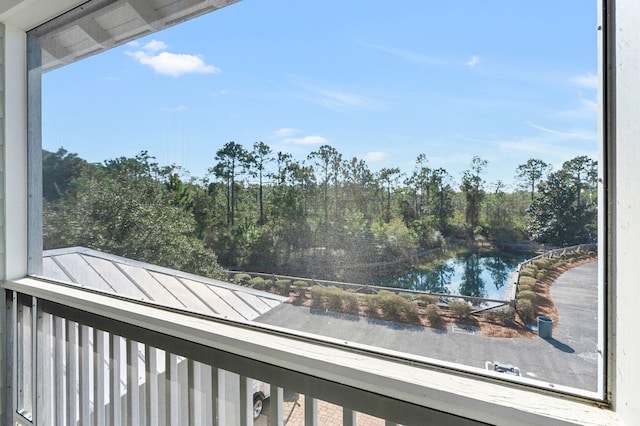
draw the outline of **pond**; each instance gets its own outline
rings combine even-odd
[[[520,262],[533,255],[523,253],[486,252],[473,252],[445,260],[437,264],[426,266],[415,266],[393,276],[380,279],[377,284],[383,286],[423,291],[437,293],[461,295],[495,299],[501,299],[510,276]]]

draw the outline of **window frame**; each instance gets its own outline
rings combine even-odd
[[[606,388],[607,402],[600,406],[588,400],[582,400],[530,389],[518,389],[510,383],[475,378],[449,371],[419,370],[431,377],[420,384],[424,404],[483,421],[508,422],[515,413],[523,415],[523,422],[539,423],[547,419],[555,419],[559,422],[567,421],[565,410],[578,410],[574,421],[594,422],[598,419],[606,420],[606,424],[618,422],[618,409],[626,420],[631,421],[638,409],[638,403],[632,401],[633,377],[638,377],[632,366],[640,351],[638,343],[629,327],[624,327],[622,320],[631,320],[634,308],[632,302],[621,296],[628,295],[617,283],[632,276],[631,256],[625,253],[626,248],[634,255],[636,229],[631,227],[632,233],[625,234],[622,222],[639,218],[630,208],[640,206],[640,198],[629,184],[619,187],[615,184],[637,176],[637,172],[631,163],[637,153],[632,150],[631,143],[617,145],[617,141],[627,141],[640,134],[638,123],[625,126],[620,125],[637,111],[638,88],[633,85],[633,65],[638,64],[639,48],[629,47],[625,50],[615,43],[626,40],[628,45],[638,37],[638,30],[633,30],[633,18],[639,18],[640,12],[631,0],[602,0],[599,4],[602,15],[599,48],[599,69],[602,73],[600,96],[601,119],[605,130],[601,134],[606,148],[602,155],[607,165],[606,174],[601,176],[605,190],[599,196],[609,210],[600,209],[604,226],[600,226],[602,253],[601,278],[606,278],[605,296],[601,302],[602,308],[606,313]],[[20,250],[29,236],[25,222],[27,217],[26,201],[34,195],[31,191],[23,190],[27,175],[20,166],[27,162],[22,141],[27,138],[20,134],[20,122],[26,122],[26,117],[17,112],[7,123],[5,163],[5,204],[18,201],[11,213],[5,216],[6,247],[19,248],[15,255],[7,254],[6,278],[24,276],[32,255]],[[19,28],[9,27],[7,38],[11,45],[11,51],[22,52],[18,57],[23,57],[28,48]],[[5,100],[5,105],[31,108],[25,96],[13,95]],[[15,71],[22,68],[17,64],[5,72],[5,79],[16,78],[19,86],[27,80]],[[452,377],[456,380],[456,390],[438,390],[442,383]],[[375,384],[367,384],[356,378],[356,385],[364,389]],[[408,376],[395,384],[400,388],[414,376]],[[483,395],[470,395],[469,387],[479,390]],[[460,395],[461,400],[452,402],[451,394]],[[629,201],[628,208],[617,204],[622,200]],[[409,374],[417,372],[414,366],[408,365]],[[618,349],[625,343],[628,355]],[[623,382],[621,372],[626,372],[629,376]],[[399,389],[397,397],[404,399]],[[632,64],[622,63],[625,58]],[[315,361],[307,357],[311,364]]]

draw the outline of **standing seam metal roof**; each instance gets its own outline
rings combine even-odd
[[[196,313],[220,317],[233,320],[250,321],[284,302],[284,297],[221,281],[183,272],[82,247],[72,247],[43,251],[43,276],[70,284],[124,297]]]

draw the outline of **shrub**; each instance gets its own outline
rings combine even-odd
[[[519,300],[524,299],[530,300],[534,305],[536,303],[537,297],[536,293],[532,291],[519,291],[517,295],[517,299]]]
[[[515,319],[515,315],[516,313],[514,308],[510,306],[504,308],[497,311],[498,316],[503,324],[507,325],[511,325],[514,323]]]
[[[471,310],[471,306],[466,301],[457,299],[457,300],[450,301],[448,305],[454,316],[458,318],[465,318],[469,316]]]
[[[376,295],[366,295],[364,301],[365,299],[366,309],[367,315],[371,317],[377,317],[378,315],[378,296]]]
[[[535,278],[526,276],[521,276],[519,280],[519,286],[526,285],[524,286],[528,286],[532,289],[535,289],[537,282]]]
[[[299,280],[295,281],[294,280],[293,286],[294,292],[295,292],[297,296],[302,298],[306,297],[306,292],[309,284],[305,281]]]
[[[537,268],[533,265],[529,265],[525,267],[520,271],[520,276],[523,277],[530,277],[535,278],[535,277],[537,273]]]
[[[286,296],[290,293],[291,280],[285,279],[277,279],[275,283],[276,288],[278,293],[282,295]]]
[[[439,297],[431,294],[420,294],[415,297],[415,298],[418,303],[418,305],[425,306],[438,303]]]
[[[382,311],[383,318],[390,321],[397,321],[403,319],[410,322],[417,322],[419,318],[417,306],[405,297],[396,294],[388,291],[382,290],[377,294],[377,306],[379,306]]]
[[[249,284],[250,287],[260,290],[264,290],[266,288],[265,286],[265,282],[264,278],[260,277],[255,277],[250,279]]]
[[[441,317],[439,312],[438,311],[437,305],[434,304],[430,304],[426,306],[425,314],[430,324],[433,325],[437,324],[441,321]]]
[[[250,275],[243,273],[239,273],[234,275],[233,282],[240,285],[248,285],[251,279]]]
[[[342,303],[343,297],[345,292],[339,288],[331,287],[333,288],[324,288],[324,295],[326,298],[326,303],[325,307],[332,311],[337,312],[342,312]]]
[[[535,261],[534,262],[535,265],[539,270],[548,269],[553,266],[554,263],[551,259],[547,258],[543,258]]]
[[[312,302],[312,306],[315,308],[321,308],[323,307],[323,303],[322,299],[323,293],[324,288],[316,285],[312,287],[310,291]]]
[[[535,311],[534,306],[531,300],[525,299],[520,299],[516,301],[516,308],[519,315],[524,322],[528,323],[532,323],[535,318]]]
[[[519,292],[524,291],[530,291],[534,290],[528,285],[525,285],[521,284],[518,286],[518,290]]]
[[[536,278],[538,281],[542,281],[543,280],[547,277],[548,273],[548,270],[544,269],[543,270],[539,270],[537,274],[536,273]]]
[[[344,292],[344,309],[345,313],[356,315],[359,314],[359,309],[358,298],[356,294],[348,292]]]

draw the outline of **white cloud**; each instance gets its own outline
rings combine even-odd
[[[299,133],[299,129],[289,128],[282,128],[273,132],[273,137],[285,137],[290,136],[294,134]]]
[[[315,136],[307,136],[299,138],[288,138],[283,141],[285,143],[299,145],[319,145],[328,144],[329,142],[327,139],[321,136],[313,135]]]
[[[437,58],[414,52],[393,47],[388,47],[371,44],[363,42],[360,42],[361,45],[374,49],[397,56],[403,59],[413,62],[432,65],[442,65],[443,61]]]
[[[526,124],[531,127],[542,132],[557,135],[562,138],[570,139],[589,140],[593,140],[595,136],[593,132],[577,131],[562,131],[548,128],[537,125],[531,122],[527,122]]]
[[[162,110],[172,112],[181,112],[189,110],[190,108],[184,105],[179,105],[175,107],[168,107],[162,108]]]
[[[200,56],[185,54],[177,54],[164,51],[167,47],[165,43],[154,39],[142,46],[140,50],[126,52],[127,55],[131,56],[141,64],[151,67],[157,73],[174,77],[177,77],[183,74],[197,73],[201,74],[221,72],[215,66],[206,64]],[[133,47],[139,47],[139,44],[128,44]]]
[[[161,51],[166,50],[168,46],[163,42],[154,39],[149,42],[143,45],[142,49],[150,53],[158,52]]]
[[[384,160],[389,157],[387,152],[379,151],[374,151],[370,152],[367,152],[364,156],[364,160],[368,162],[372,162],[372,163],[384,161]]]
[[[326,89],[316,87],[311,89],[320,96],[312,99],[312,100],[325,108],[340,112],[349,109],[366,109],[370,110],[379,108],[379,103],[372,99],[359,95],[345,91],[341,91]]]
[[[469,61],[465,62],[465,65],[471,67],[473,67],[478,64],[480,60],[479,57],[475,56],[473,56]]]
[[[587,73],[581,75],[575,76],[571,78],[571,82],[575,85],[585,88],[590,89],[598,89],[598,77],[591,73]]]

